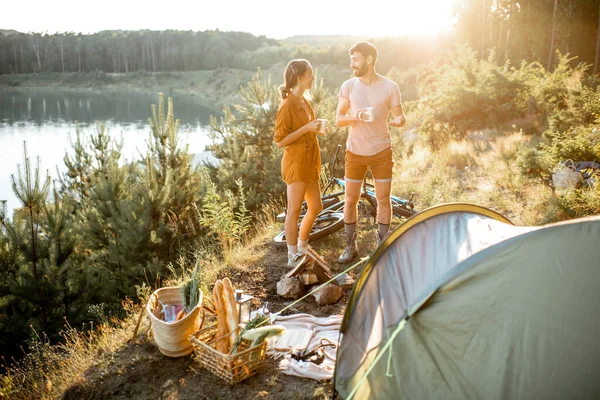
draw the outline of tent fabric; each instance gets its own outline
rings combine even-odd
[[[596,217],[540,227],[515,227],[486,212],[481,214],[471,206],[464,212],[455,206],[438,208],[386,242],[376,252],[358,282],[346,312],[335,373],[335,388],[342,397],[347,398],[371,366],[371,370],[359,387],[355,398],[393,399],[470,398],[500,399],[525,398],[591,398],[600,396],[600,385],[594,375],[600,365],[600,322],[596,321],[594,312],[600,299],[600,218]],[[374,359],[400,325],[404,325],[386,353],[373,365]]]

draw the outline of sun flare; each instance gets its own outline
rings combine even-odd
[[[27,7],[35,8],[38,12],[33,15],[24,11],[22,3],[14,2],[7,4],[6,14],[15,17],[5,22],[3,29],[13,29],[23,32],[71,32],[92,33],[104,30],[164,30],[168,29],[201,31],[212,30],[247,32],[256,35],[264,35],[278,40],[297,35],[333,35],[386,36],[431,36],[450,28],[454,23],[451,0],[390,1],[386,0],[371,0],[367,2],[348,2],[313,0],[304,0],[301,11],[292,3],[283,5],[279,0],[263,0],[256,2],[238,0],[204,1],[200,12],[190,12],[190,4],[183,0],[172,0],[169,7],[157,12],[158,2],[150,0],[145,2],[134,0],[124,3],[119,0],[106,0],[103,7],[96,9],[93,19],[73,19],[60,10],[79,7],[77,0],[58,0],[59,6],[40,0],[32,0]]]

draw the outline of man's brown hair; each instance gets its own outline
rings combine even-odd
[[[355,45],[350,48],[349,52],[350,56],[356,52],[361,53],[365,58],[368,56],[372,56],[373,60],[373,64],[374,66],[377,58],[377,50],[373,44],[366,42],[362,42]]]

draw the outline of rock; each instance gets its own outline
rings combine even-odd
[[[336,284],[344,290],[352,288],[355,282],[355,281],[351,276],[346,273],[345,273],[336,278],[335,280]]]
[[[334,304],[340,300],[343,294],[342,288],[334,284],[330,283],[313,294],[314,297],[317,303],[320,305]]]
[[[294,277],[285,277],[277,283],[277,294],[282,297],[286,298],[297,299],[304,294],[304,286],[298,278]]]

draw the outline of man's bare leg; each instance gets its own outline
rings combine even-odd
[[[345,264],[350,262],[358,255],[358,251],[356,242],[357,232],[356,234],[357,211],[357,206],[360,196],[362,181],[356,182],[346,180],[344,212],[344,218],[346,237],[346,245],[343,254],[340,256],[338,261]]]
[[[376,238],[377,246],[379,246],[380,242],[384,239],[388,232],[392,216],[391,197],[391,181],[387,182],[375,181],[375,193],[378,205],[377,216],[378,228]]]

